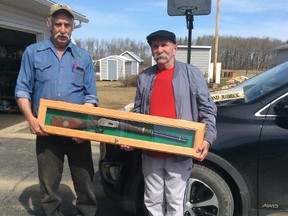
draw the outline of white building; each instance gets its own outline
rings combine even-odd
[[[132,64],[133,60],[129,58],[123,56],[117,55],[112,55],[98,60],[100,65],[100,80],[111,80],[109,81],[118,80],[123,80],[130,76],[132,74],[131,70],[132,68]]]
[[[211,63],[211,46],[191,46],[191,50],[190,63],[191,64],[197,67],[203,74],[208,82],[212,81],[213,79],[213,63]],[[179,61],[182,62],[187,63],[187,59],[188,47],[187,45],[178,45],[178,46],[175,58]],[[220,83],[221,69],[221,65],[219,62],[217,65],[216,83]],[[156,64],[152,56],[152,65]]]
[[[114,55],[108,56],[98,60],[99,64],[100,76],[100,80],[124,80],[130,76],[133,75],[138,75],[139,73],[139,66],[143,61],[140,57],[133,53],[133,52],[126,51],[119,55]]]
[[[139,56],[134,53],[129,51],[126,51],[120,54],[120,56],[123,56],[129,58],[133,60],[132,65],[132,70],[131,68],[132,75],[138,75],[139,73],[139,66],[145,61],[143,60],[139,57]]]

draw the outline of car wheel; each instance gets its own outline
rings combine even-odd
[[[192,171],[191,177],[188,182],[186,197],[185,202],[185,216],[207,216],[205,215],[214,216],[233,216],[234,208],[234,202],[233,197],[231,191],[229,187],[223,178],[216,173],[210,169],[204,166],[198,164],[194,164]]]

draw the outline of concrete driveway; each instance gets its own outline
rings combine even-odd
[[[37,171],[37,167],[35,151],[35,135],[30,134],[27,123],[25,121],[0,130],[0,210],[0,216],[11,216],[42,215],[41,211]],[[133,215],[120,209],[105,196],[99,183],[98,165],[99,155],[99,146],[97,142],[92,142],[93,158],[96,172],[94,180],[95,190],[98,202],[99,209],[103,216],[133,216]],[[75,195],[67,163],[66,161],[63,175],[63,179],[61,183],[62,211],[64,215],[71,216],[76,215],[75,200]]]

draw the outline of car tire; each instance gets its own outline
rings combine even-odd
[[[228,185],[224,179],[219,175],[213,171],[209,168],[198,164],[194,164],[192,171],[191,177],[188,182],[185,203],[185,216],[201,216],[205,215],[218,216],[233,216],[234,210],[234,202],[232,193]]]

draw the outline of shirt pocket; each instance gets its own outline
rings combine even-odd
[[[51,63],[43,61],[37,61],[36,59],[35,63],[34,68],[35,66],[35,71],[36,75],[35,73],[36,80],[42,83],[43,83],[49,80],[50,78],[50,74],[49,72],[52,65]]]
[[[80,63],[73,69],[72,74],[72,81],[71,79],[72,84],[79,87],[84,85],[84,78],[85,68],[83,63]]]

